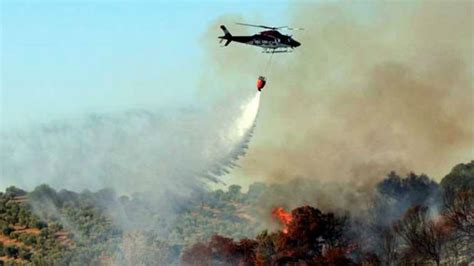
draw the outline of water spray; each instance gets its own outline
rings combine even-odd
[[[251,99],[240,106],[240,115],[228,129],[223,137],[230,146],[230,150],[224,158],[217,160],[215,164],[211,166],[209,171],[206,175],[207,179],[209,179],[221,182],[218,177],[224,173],[229,173],[229,170],[237,166],[235,162],[236,160],[245,154],[247,149],[255,127],[259,109],[261,93],[257,92]]]

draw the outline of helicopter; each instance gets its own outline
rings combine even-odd
[[[224,46],[228,45],[233,41],[246,44],[251,45],[257,46],[263,48],[263,53],[281,53],[292,52],[294,48],[295,48],[301,45],[300,43],[293,39],[291,35],[286,35],[282,34],[278,31],[279,29],[296,30],[304,30],[301,28],[292,28],[287,26],[275,27],[271,27],[262,25],[258,25],[242,23],[235,23],[240,25],[263,28],[267,30],[261,32],[250,36],[235,36],[230,33],[224,25],[221,25],[220,27],[224,33],[224,36],[217,37],[220,39],[220,43],[226,39]]]

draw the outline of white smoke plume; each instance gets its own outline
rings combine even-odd
[[[199,111],[161,112],[145,110],[138,110],[109,114],[92,114],[82,118],[57,121],[24,130],[14,131],[1,131],[0,154],[1,169],[0,188],[13,185],[26,189],[31,189],[40,184],[45,183],[55,188],[62,188],[79,191],[84,189],[95,190],[106,188],[111,188],[119,194],[151,193],[158,199],[172,195],[186,195],[193,190],[205,188],[208,182],[220,182],[219,177],[235,165],[235,161],[244,154],[251,136],[259,106],[260,92],[248,101],[236,99],[233,103],[226,103],[214,106],[208,111]]]

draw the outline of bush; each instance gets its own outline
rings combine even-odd
[[[5,248],[2,241],[1,243],[0,241],[0,257],[5,256]]]
[[[15,231],[14,231],[10,233],[10,238],[18,240],[22,241],[20,239],[20,238],[23,233]]]
[[[28,235],[28,236],[24,238],[23,243],[25,243],[27,245],[36,245],[37,241],[36,236],[34,235]]]
[[[41,221],[37,221],[34,227],[35,227],[41,230],[42,229],[47,227],[48,226],[46,222]]]
[[[23,247],[21,249],[20,247],[19,253],[19,257],[24,260],[30,260],[32,256],[32,252],[31,252],[27,249]]]
[[[14,246],[15,245],[11,245],[6,247],[5,252],[6,256],[16,258],[18,257],[19,251],[18,247]]]
[[[12,227],[8,226],[6,228],[5,226],[2,230],[2,233],[7,236],[9,236],[14,230]]]
[[[11,186],[6,189],[6,193],[4,193],[8,196],[14,196],[12,197],[19,196],[24,196],[28,193],[27,192],[21,189],[17,188],[13,186]]]
[[[41,228],[40,235],[42,237],[46,237],[44,238],[48,237],[49,233],[49,232],[48,228],[43,228],[42,230]]]

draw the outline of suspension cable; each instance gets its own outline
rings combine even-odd
[[[272,60],[272,59],[274,52],[273,50],[271,54],[271,55],[266,65],[264,73],[266,74],[264,75],[267,75],[267,71],[269,67]]]

